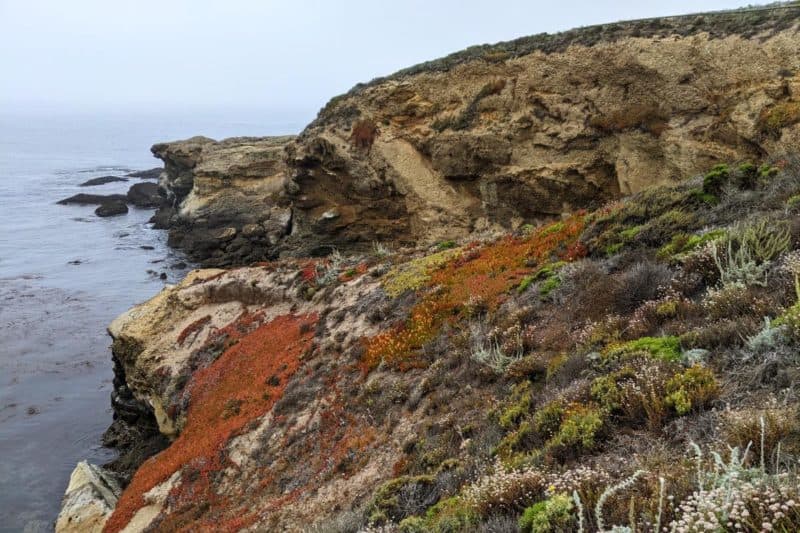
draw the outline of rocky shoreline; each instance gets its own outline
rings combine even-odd
[[[416,320],[410,295],[428,283],[431,269],[485,260],[497,236],[526,234],[551,221],[552,233],[533,234],[562,257],[560,265],[588,254],[581,213],[657,186],[674,185],[723,161],[764,160],[800,144],[800,45],[797,7],[754,31],[707,32],[713,14],[682,32],[665,23],[658,32],[623,32],[613,38],[500,55],[489,49],[438,68],[419,68],[362,86],[331,101],[299,136],[214,140],[202,137],[152,146],[152,153],[165,164],[157,183],[135,184],[127,195],[110,198],[81,194],[63,201],[157,207],[152,223],[169,232],[169,243],[204,267],[116,319],[109,328],[114,362],[113,424],[103,442],[120,450],[120,458],[103,469],[81,463],[73,474],[56,527],[58,532],[170,529],[196,524],[237,530],[251,527],[291,530],[350,513],[364,514],[377,487],[414,465],[399,462],[425,446],[423,434],[432,442],[447,434],[449,458],[463,462],[470,444],[468,425],[477,425],[500,392],[488,369],[463,368],[447,357],[427,321],[404,342],[421,352],[421,360],[392,362],[390,345],[378,363],[367,342],[404,330],[397,320]],[[538,262],[506,268],[503,250],[490,263],[504,268],[468,279],[515,288]],[[470,389],[470,397],[437,398],[437,383],[448,380],[441,365],[452,365]],[[427,484],[446,478],[452,465],[437,455],[424,468]],[[453,309],[470,316],[492,307],[494,294]],[[455,433],[447,405],[464,417]]]

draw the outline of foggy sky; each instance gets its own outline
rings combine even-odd
[[[318,110],[327,100],[358,83],[476,44],[491,43],[546,31],[551,33],[579,26],[635,18],[739,7],[743,2],[719,0],[623,1],[579,0],[426,0],[285,0],[0,0],[0,111],[42,107],[80,110],[147,109],[211,109],[242,108],[306,112]]]

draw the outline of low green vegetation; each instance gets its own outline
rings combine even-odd
[[[466,265],[459,278],[471,313],[443,315],[441,333],[417,349],[432,364],[410,370],[407,379],[427,384],[384,411],[422,413],[416,441],[405,447],[392,481],[376,490],[367,518],[406,532],[439,531],[637,531],[699,529],[696,513],[727,521],[720,531],[787,531],[800,529],[800,483],[785,466],[800,459],[800,402],[785,393],[800,381],[800,233],[791,211],[800,204],[798,165],[790,161],[764,164],[748,162],[722,165],[676,186],[650,189],[586,215],[575,241],[585,252],[573,259],[560,244],[544,259],[532,260],[534,247],[522,244],[555,238],[567,230],[567,223],[527,228],[511,239],[494,241],[491,254],[456,250],[438,251],[433,260],[416,260],[413,268],[397,266],[391,275],[411,278],[391,287],[386,294],[402,295],[410,286],[434,308],[447,280],[438,274],[454,265]],[[727,496],[735,494],[755,522],[724,508]],[[476,346],[487,346],[506,362],[496,366],[492,357],[472,357]],[[779,502],[788,509],[776,515],[763,501]],[[440,469],[446,461],[457,461],[458,468]],[[519,261],[508,261],[512,244]],[[364,408],[376,417],[375,402]],[[697,439],[687,457],[686,444]]]

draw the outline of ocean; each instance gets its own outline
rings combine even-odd
[[[94,206],[62,206],[54,202],[80,192],[105,194],[126,192],[138,179],[92,187],[78,187],[79,183],[94,177],[127,173],[161,166],[148,150],[152,143],[203,135],[219,139],[231,136],[297,133],[312,116],[306,113],[201,112],[185,113],[116,113],[19,112],[0,110],[0,531],[51,531],[60,506],[60,501],[74,465],[83,458],[99,464],[114,458],[114,451],[101,447],[101,435],[111,422],[110,398],[112,373],[107,325],[120,313],[156,294],[164,284],[177,282],[191,265],[177,252],[166,247],[166,232],[152,229],[147,222],[154,211],[131,207],[128,214],[107,219],[94,216]]]

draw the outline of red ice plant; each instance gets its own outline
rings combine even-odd
[[[281,396],[289,379],[300,365],[300,357],[311,345],[316,315],[284,315],[264,324],[242,338],[208,366],[194,373],[187,387],[191,399],[183,431],[170,447],[143,463],[122,495],[114,512],[105,526],[104,532],[119,532],[145,503],[143,495],[178,471],[182,473],[178,486],[170,493],[171,505],[178,515],[193,516],[195,529],[208,527],[218,531],[246,524],[238,502],[215,493],[212,486],[214,477],[224,469],[233,465],[226,459],[225,448],[230,439],[239,434],[248,423],[266,414]],[[206,504],[214,516],[204,515],[200,520],[197,506]],[[180,520],[176,527],[183,529]]]

